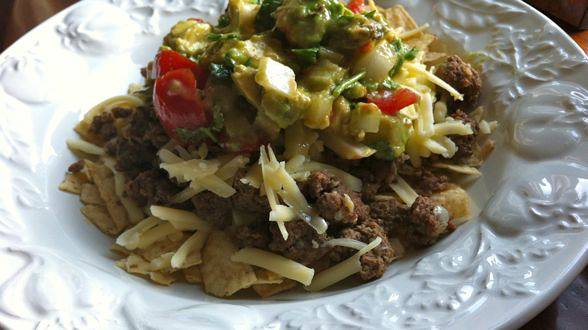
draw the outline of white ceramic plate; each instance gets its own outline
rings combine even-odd
[[[487,328],[520,326],[552,301],[585,266],[588,260],[588,63],[581,51],[557,26],[518,0],[401,0],[421,22],[429,22],[436,33],[458,50],[483,51],[490,57],[485,69],[484,103],[500,124],[496,150],[482,169],[484,176],[469,190],[482,210],[481,215],[423,253],[394,264],[382,279],[353,288],[342,288],[319,294],[292,294],[265,300],[221,300],[203,294],[198,286],[177,285],[167,288],[154,285],[115,268],[108,251],[111,240],[81,218],[78,198],[56,190],[66,168],[74,159],[63,141],[75,135],[71,128],[91,106],[108,97],[126,92],[127,84],[140,81],[139,69],[152,59],[164,33],[180,18],[195,17],[214,19],[224,7],[223,1],[191,0],[114,0],[106,1],[84,1],[51,18],[0,55],[0,311],[0,326],[17,329],[36,328],[151,328],[158,329],[199,328],[403,328],[412,327]]]

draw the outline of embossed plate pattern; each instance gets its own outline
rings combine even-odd
[[[163,33],[178,19],[193,16],[214,20],[225,5],[223,1],[191,0],[99,0],[81,2],[50,19],[0,55],[0,284],[0,325],[16,329],[37,328],[44,329],[193,328],[197,324],[204,328],[304,328],[467,328],[475,323],[477,328],[514,327],[521,325],[548,304],[588,262],[588,60],[563,32],[540,14],[518,0],[401,0],[421,22],[430,22],[433,31],[452,46],[486,53],[484,103],[501,127],[495,134],[497,149],[482,169],[484,175],[469,190],[481,211],[480,216],[428,250],[394,264],[381,280],[356,287],[339,288],[319,294],[292,294],[269,300],[221,300],[204,295],[197,286],[177,285],[167,288],[155,286],[115,268],[107,251],[111,241],[82,219],[77,198],[60,192],[56,188],[67,165],[74,160],[63,141],[75,135],[71,128],[87,109],[104,98],[125,92],[128,83],[140,81],[139,69],[153,57]]]

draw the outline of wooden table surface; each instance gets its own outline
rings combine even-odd
[[[547,308],[522,328],[523,330],[539,329],[543,330],[560,329],[570,330],[575,329],[588,329],[588,268],[586,268],[562,294]],[[7,47],[27,31],[55,13],[76,2],[76,0],[0,0],[0,52]],[[563,23],[558,22],[584,50],[588,54],[588,31],[577,31]]]

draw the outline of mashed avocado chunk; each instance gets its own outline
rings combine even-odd
[[[164,39],[163,45],[168,47],[188,57],[196,57],[202,54],[208,45],[208,36],[212,29],[210,25],[206,23],[202,23],[195,20],[187,20],[179,22],[173,26],[169,34]]]

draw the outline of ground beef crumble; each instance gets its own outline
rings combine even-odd
[[[180,188],[172,182],[164,171],[156,169],[153,169],[142,172],[134,178],[128,181],[125,192],[132,199],[140,206],[144,206],[153,204],[164,205],[168,205],[171,197],[180,191]]]
[[[205,220],[212,223],[217,227],[222,229],[230,226],[232,221],[231,206],[231,199],[221,197],[209,191],[204,191],[194,196],[191,200],[194,206],[194,210],[196,214]]]
[[[457,101],[445,91],[441,91],[441,98],[445,99],[450,111],[461,109],[468,112],[474,109],[478,102],[481,93],[482,81],[478,72],[469,64],[465,62],[457,55],[454,55],[447,58],[446,62],[440,66],[435,72],[437,76],[449,84],[464,95],[463,101]]]
[[[477,141],[477,137],[479,133],[479,126],[478,122],[473,119],[464,112],[460,110],[458,110],[451,115],[454,119],[463,121],[465,125],[469,123],[472,129],[473,133],[472,135],[458,136],[451,136],[452,141],[455,143],[458,149],[453,159],[462,160],[467,159],[473,155]]]
[[[431,245],[437,241],[443,233],[447,230],[448,222],[442,219],[434,213],[434,209],[437,205],[428,197],[419,196],[412,205],[408,217],[405,217],[403,225],[398,227],[399,237],[410,245],[423,246],[427,246]]]
[[[303,192],[321,216],[328,221],[331,226],[335,227],[355,225],[358,221],[362,221],[369,218],[369,209],[363,202],[359,194],[340,183],[338,179],[326,172],[318,171],[312,173],[302,185]]]
[[[319,234],[303,220],[293,220],[295,221],[286,222],[285,225],[289,235],[287,240],[284,239],[276,223],[271,223],[269,227],[271,238],[269,245],[269,250],[280,253],[287,258],[294,260],[308,266],[322,258],[330,249],[322,246],[327,239],[326,234]]]

